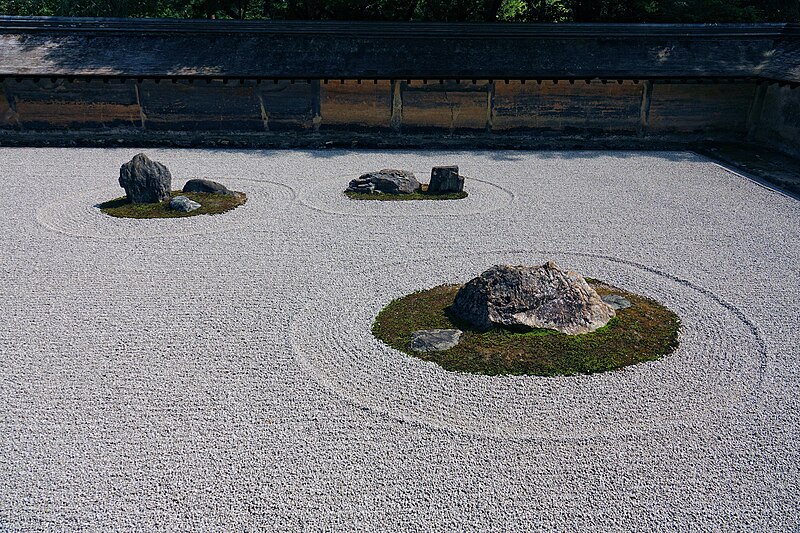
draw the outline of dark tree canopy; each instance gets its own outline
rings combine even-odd
[[[441,21],[465,21],[486,22],[503,21],[526,22],[680,22],[688,23],[757,22],[800,22],[800,0],[0,0],[0,14],[30,16],[147,17],[186,18],[340,20]]]

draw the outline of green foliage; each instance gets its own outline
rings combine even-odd
[[[571,20],[571,12],[569,0],[504,0],[497,16],[497,20],[517,22],[567,22]]]
[[[800,1],[796,0],[0,0],[0,14],[30,16],[142,17],[264,19],[341,20],[447,21],[576,22],[767,22],[800,22]]]

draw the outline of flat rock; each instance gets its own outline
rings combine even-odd
[[[462,331],[457,329],[433,329],[431,330],[421,330],[412,333],[411,344],[411,349],[420,352],[443,351],[456,346],[459,342]]]
[[[442,194],[458,192],[462,192],[464,187],[464,177],[459,175],[459,166],[438,166],[432,168],[430,182],[427,193]]]
[[[614,294],[610,294],[601,297],[602,301],[606,303],[612,307],[615,311],[628,308],[632,305],[630,301],[624,297],[620,295]]]
[[[352,180],[346,190],[350,192],[367,192],[367,188],[371,192],[389,194],[410,194],[420,190],[420,184],[413,173],[409,171],[393,169],[384,169],[377,172],[372,172],[361,175],[359,178]]]
[[[591,332],[607,323],[615,314],[614,309],[602,300],[595,290],[590,287],[583,277],[572,271],[564,271],[551,261],[539,266],[525,266],[495,265],[470,281],[458,291],[451,310],[455,315],[477,329],[484,330],[499,326],[515,329],[543,328],[556,330],[571,335]]]
[[[365,179],[357,178],[359,179],[352,180],[349,184],[347,191],[368,194],[375,193],[375,186],[369,179]]]
[[[170,209],[178,211],[186,212],[190,212],[200,208],[201,204],[192,200],[187,197],[183,196],[177,196],[172,198],[169,204]]]
[[[128,200],[132,203],[158,203],[169,199],[172,179],[170,172],[163,164],[150,160],[145,154],[139,153],[132,160],[122,165],[120,169],[119,185],[125,189]]]
[[[195,178],[187,181],[182,190],[182,192],[189,192],[204,193],[217,194],[229,196],[234,196],[235,192],[230,190],[222,184],[212,180],[206,179]]]

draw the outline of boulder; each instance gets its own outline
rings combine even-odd
[[[201,204],[192,200],[185,196],[177,196],[172,198],[169,204],[170,209],[185,212],[190,212],[200,208]]]
[[[602,300],[609,305],[616,311],[617,310],[625,309],[632,306],[630,301],[621,295],[613,294],[602,296]]]
[[[170,172],[163,164],[150,160],[145,154],[141,153],[120,167],[119,185],[125,189],[128,200],[132,203],[158,203],[169,199],[172,179]]]
[[[495,326],[517,329],[546,328],[572,335],[591,332],[604,325],[615,315],[614,309],[603,301],[594,289],[589,286],[582,276],[574,272],[561,270],[553,261],[540,266],[525,266],[495,265],[470,281],[458,291],[451,310],[454,315],[479,330],[485,330]]]
[[[346,190],[349,192],[354,192],[367,194],[371,194],[375,192],[375,185],[368,179],[356,178],[358,179],[351,180]]]
[[[422,330],[414,332],[413,331],[410,346],[412,350],[420,352],[443,351],[452,348],[458,344],[463,331],[456,329],[433,329],[431,330]]]
[[[217,194],[229,196],[234,196],[235,192],[230,190],[222,184],[208,179],[203,179],[195,178],[187,181],[182,190],[182,192],[189,193],[204,193]]]
[[[384,169],[377,172],[366,173],[351,181],[347,189],[348,192],[369,192],[389,194],[410,194],[420,190],[420,184],[413,173],[408,171],[392,169]]]
[[[432,168],[430,183],[427,192],[430,194],[442,194],[458,192],[462,192],[464,187],[464,177],[459,175],[459,166],[439,166]]]

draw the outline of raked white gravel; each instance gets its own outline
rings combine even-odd
[[[117,171],[138,149],[0,149],[0,530],[522,530],[797,530],[800,519],[800,203],[691,153],[144,150],[171,169],[176,189],[191,177],[208,177],[249,194],[248,204],[222,216],[136,221],[106,217],[93,204],[121,195]],[[600,375],[556,378],[475,376],[451,373],[383,346],[369,332],[378,310],[398,296],[439,284],[465,281],[494,263],[539,264],[548,261],[656,298],[677,312],[683,321],[681,348],[663,360]],[[471,196],[458,202],[351,202],[340,192],[358,173],[388,167],[411,169],[426,182],[432,165],[459,164]]]

